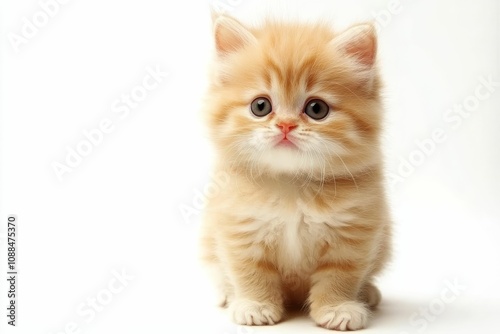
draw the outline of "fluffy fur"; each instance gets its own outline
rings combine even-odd
[[[286,305],[306,306],[315,322],[328,329],[355,330],[366,326],[370,308],[379,304],[380,294],[372,281],[388,260],[390,245],[390,221],[384,195],[379,137],[381,129],[380,83],[376,68],[376,38],[373,26],[364,23],[335,34],[326,24],[297,24],[266,22],[259,28],[248,28],[233,18],[222,16],[215,20],[214,32],[217,51],[205,113],[213,142],[218,154],[216,171],[225,175],[228,181],[225,187],[208,200],[202,231],[202,256],[213,275],[220,294],[220,305],[228,306],[234,321],[244,325],[272,325],[282,320]],[[304,114],[304,105],[312,98],[320,98],[330,106],[330,113],[324,120],[316,121]],[[258,97],[266,97],[272,102],[273,112],[258,119],[250,111],[251,102]],[[287,136],[296,147],[276,145],[284,137],[278,125],[281,121],[297,125]]]

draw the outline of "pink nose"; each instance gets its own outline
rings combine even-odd
[[[295,124],[284,122],[282,122],[277,124],[277,127],[281,128],[281,130],[285,135],[292,131],[293,129],[297,127],[297,125]]]

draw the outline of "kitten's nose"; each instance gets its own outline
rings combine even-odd
[[[288,134],[290,132],[295,128],[297,127],[297,125],[289,122],[281,122],[277,124],[277,128],[278,126],[284,134]]]

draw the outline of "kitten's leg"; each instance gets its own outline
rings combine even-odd
[[[381,299],[381,294],[378,288],[373,284],[369,282],[363,285],[358,296],[358,300],[366,304],[371,308],[374,308],[380,303]]]
[[[247,261],[239,263],[240,268],[233,267],[233,277],[235,285],[235,298],[230,305],[230,311],[235,322],[242,325],[271,325],[275,324],[281,320],[283,313],[283,303],[279,281],[279,277],[274,268],[264,263],[254,263]]]
[[[239,245],[235,247],[234,243],[229,243],[233,246],[227,249],[227,265],[229,277],[234,287],[234,300],[229,304],[230,312],[234,321],[241,325],[273,325],[280,321],[284,312],[283,301],[280,278],[276,268],[263,257],[257,260],[254,256],[260,252],[265,253],[262,249],[259,251],[250,251],[258,245]]]
[[[374,284],[370,282],[370,279],[378,275],[382,271],[389,259],[391,255],[390,238],[391,233],[389,225],[384,225],[383,230],[383,235],[385,236],[381,241],[380,246],[377,252],[377,256],[373,262],[373,266],[367,276],[368,279],[362,287],[359,294],[358,299],[363,302],[367,304],[370,308],[374,309],[380,302],[382,298],[381,294],[379,290]]]
[[[311,317],[315,320],[317,324],[328,329],[341,330],[357,330],[365,327],[369,314],[367,307],[362,303],[357,301],[364,273],[361,266],[357,266],[355,261],[351,261],[337,258],[320,264],[312,276],[312,285],[309,299]]]
[[[227,307],[234,295],[233,288],[227,277],[226,273],[216,253],[216,240],[204,229],[201,241],[201,248],[202,252],[201,259],[212,280],[215,284],[216,292],[216,304],[221,307]]]
[[[214,281],[217,295],[216,304],[221,307],[227,307],[231,302],[234,297],[234,293],[233,288],[226,275],[221,265],[217,263],[211,263],[207,265],[208,271],[213,281]]]

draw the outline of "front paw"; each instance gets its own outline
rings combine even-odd
[[[365,327],[368,319],[369,313],[365,306],[361,303],[353,301],[349,301],[336,305],[328,305],[317,308],[312,308],[311,312],[311,316],[318,325],[328,329],[344,331],[349,330],[358,330]]]
[[[273,325],[280,321],[283,315],[283,306],[274,304],[267,302],[259,302],[246,299],[238,299],[231,302],[230,308],[230,312],[232,315],[233,321],[241,325]]]

